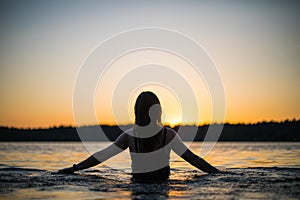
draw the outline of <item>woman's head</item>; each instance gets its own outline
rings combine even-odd
[[[142,92],[138,97],[136,101],[134,109],[135,111],[135,124],[141,126],[147,126],[151,121],[156,123],[160,123],[161,121],[161,112],[162,114],[160,102],[157,96],[153,93],[149,91],[145,91],[147,92]]]

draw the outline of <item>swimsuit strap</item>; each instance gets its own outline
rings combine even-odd
[[[166,129],[167,128],[163,127],[163,135],[164,133],[163,138],[163,147],[161,148],[165,147],[166,143]]]
[[[138,144],[137,138],[135,133],[136,133],[134,129],[133,132],[134,130],[134,134],[132,135],[134,135],[135,149],[136,152],[134,153],[139,153]]]

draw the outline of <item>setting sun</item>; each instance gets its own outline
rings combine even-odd
[[[181,120],[173,119],[175,120],[169,120],[171,121],[167,122],[167,125],[169,122],[170,127],[173,127],[179,125],[181,122]]]

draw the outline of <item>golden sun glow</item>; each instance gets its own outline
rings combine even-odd
[[[170,125],[170,127],[173,127],[180,124],[181,122],[181,120],[177,119],[171,119],[173,120],[169,120],[166,124]]]

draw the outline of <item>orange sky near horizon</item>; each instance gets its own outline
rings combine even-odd
[[[113,35],[123,31],[141,27],[161,27],[178,31],[189,36],[202,45],[215,64],[223,81],[226,103],[224,122],[235,123],[253,123],[263,121],[282,121],[288,119],[300,119],[300,94],[299,90],[300,76],[300,28],[300,2],[293,1],[281,2],[265,1],[235,2],[187,1],[183,2],[160,1],[126,3],[121,1],[115,4],[111,2],[79,2],[73,3],[53,1],[30,2],[4,1],[0,7],[2,15],[0,19],[1,30],[0,37],[0,90],[1,94],[0,107],[0,126],[24,128],[44,128],[63,125],[68,126],[79,125],[74,123],[72,106],[74,85],[81,65],[91,50],[98,44]],[[112,113],[112,105],[109,95],[111,91],[95,90],[94,107],[98,122],[113,125],[115,120],[120,124],[133,123],[133,104],[139,92],[146,90],[154,91],[160,99],[164,110],[163,121],[170,124],[180,123],[184,124],[195,123],[195,115],[199,124],[224,121],[220,119],[216,121],[211,119],[212,107],[210,92],[204,78],[193,76],[196,74],[189,70],[190,65],[180,58],[165,52],[151,51],[127,54],[112,65],[128,70],[133,66],[158,63],[173,69],[190,81],[199,107],[199,114],[191,104],[187,106],[187,117],[182,119],[181,106],[175,94],[166,88],[151,84],[143,86],[131,92],[130,99],[120,99],[118,106],[127,112]],[[108,71],[107,80],[108,85],[119,81],[122,77]],[[95,121],[91,120],[87,117],[82,125],[94,125]],[[180,85],[172,89],[185,90]],[[170,77],[170,80],[177,81],[177,78]],[[104,101],[100,95],[107,97]]]

